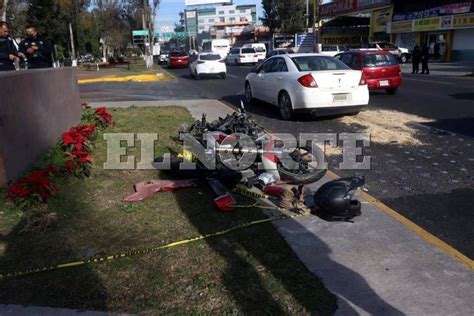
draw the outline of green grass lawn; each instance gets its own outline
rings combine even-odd
[[[291,250],[272,224],[267,223],[190,244],[140,256],[0,280],[0,303],[33,305],[134,313],[144,312],[181,314],[203,313],[333,314],[336,307],[336,299],[323,285],[320,280],[308,271]],[[264,218],[260,209],[240,209],[232,213],[219,213],[212,203],[212,191],[205,185],[173,193],[159,193],[152,198],[135,204],[121,202],[122,198],[131,193],[135,182],[165,178],[158,171],[128,170],[103,170],[102,165],[106,159],[106,145],[100,133],[96,141],[96,165],[89,179],[63,179],[59,185],[61,190],[48,204],[49,210],[57,213],[58,222],[56,226],[41,233],[24,232],[21,212],[4,199],[0,199],[0,269],[2,273],[77,260],[84,257],[108,255],[156,246],[223,229],[244,222]],[[183,108],[168,107],[162,108],[110,109],[116,124],[106,132],[156,132],[161,136],[156,148],[157,153],[166,152],[168,147],[176,146],[169,136],[175,136],[180,123],[193,121],[188,112]],[[139,149],[130,150],[139,157]]]

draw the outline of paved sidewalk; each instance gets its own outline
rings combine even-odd
[[[459,77],[474,73],[474,63],[429,63],[430,75],[439,76],[454,76]],[[411,62],[409,62],[404,64],[400,64],[403,74],[411,74],[412,66]],[[421,62],[420,64],[420,72],[421,70]]]

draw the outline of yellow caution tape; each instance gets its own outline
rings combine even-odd
[[[268,199],[271,197],[268,195],[262,194],[248,190],[245,186],[239,185],[237,185],[232,191],[238,194],[252,198],[259,199]]]
[[[258,220],[240,224],[224,230],[179,241],[160,246],[122,253],[108,256],[98,257],[90,259],[86,259],[37,268],[7,273],[0,273],[0,279],[5,279],[5,278],[29,275],[47,271],[51,271],[66,268],[75,267],[88,264],[114,260],[115,259],[129,257],[146,254],[174,247],[180,246],[213,237],[219,236],[241,229],[256,225],[273,221],[281,220],[304,216],[300,214],[293,215],[283,215],[275,217]]]

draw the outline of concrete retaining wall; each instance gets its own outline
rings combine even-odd
[[[80,121],[80,100],[75,68],[66,68],[0,72],[1,91],[0,100],[0,187],[6,185],[9,181],[14,180],[29,168],[38,158],[42,154],[58,141],[61,134]]]

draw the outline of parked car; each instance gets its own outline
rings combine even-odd
[[[201,53],[197,55],[197,58],[190,63],[190,75],[196,79],[199,79],[204,76],[218,76],[225,80],[226,76],[226,67],[225,62],[218,53],[206,52],[208,53]]]
[[[411,58],[411,54],[409,50],[410,49],[400,47],[388,42],[371,42],[373,43],[369,43],[368,48],[371,49],[381,50],[392,53],[401,63],[405,63]]]
[[[258,56],[255,49],[253,48],[235,48],[231,49],[225,61],[229,64],[239,65],[242,64],[254,64],[258,63]]]
[[[265,44],[261,43],[248,43],[250,44],[245,44],[241,47],[246,48],[254,48],[256,51],[257,56],[258,54],[258,62],[259,62],[265,59],[267,54],[267,52]]]
[[[372,90],[377,90],[384,89],[389,95],[394,95],[401,84],[401,70],[398,62],[392,54],[387,52],[365,50],[367,51],[351,51],[342,53],[335,56],[337,58],[354,70],[361,70],[363,73],[369,89]]]
[[[250,72],[247,76],[245,82],[245,93],[246,101],[250,103],[255,99],[259,99],[279,107],[281,119],[289,120],[293,117],[294,113],[299,111],[306,112],[316,116],[355,113],[359,112],[369,102],[369,95],[366,82],[360,70],[353,70],[336,58],[319,54],[284,54],[271,57]]]
[[[183,51],[174,51],[169,54],[168,63],[168,67],[171,68],[184,68],[188,67],[189,63],[189,56]]]

